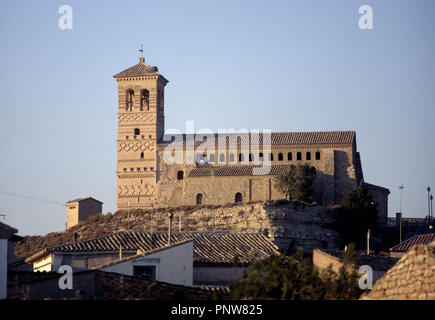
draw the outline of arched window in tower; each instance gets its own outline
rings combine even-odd
[[[254,161],[254,157],[252,153],[250,153],[249,156],[249,162],[250,162]]]
[[[219,157],[219,162],[224,163],[225,161],[225,156],[222,152]]]
[[[243,197],[241,193],[239,192],[235,194],[235,202],[237,203],[241,203],[243,199]]]
[[[229,159],[230,157],[230,162],[234,162],[235,161],[234,158],[234,154],[232,153],[230,153]]]
[[[134,91],[132,89],[128,89],[126,93],[126,111],[132,111],[133,107],[134,95]]]
[[[203,202],[203,195],[201,194],[197,194],[196,197],[196,203],[197,205],[201,205]]]
[[[134,131],[134,135],[140,135],[140,129],[139,128],[135,128]]]
[[[177,174],[177,180],[183,180],[184,176],[184,172],[182,171],[178,171]]]
[[[318,150],[315,154],[315,158],[316,160],[320,160],[321,156],[320,157],[320,153]]]
[[[269,161],[273,161],[273,153],[270,153],[269,156]]]
[[[144,159],[144,152],[142,152],[140,156],[140,159]]]
[[[306,152],[306,160],[311,160],[311,153],[310,152]]]
[[[240,153],[239,156],[239,162],[243,162],[244,160],[244,154]]]
[[[298,161],[302,160],[302,157],[301,152],[297,152],[297,159]]]
[[[284,154],[280,153],[278,155],[278,161],[283,161],[283,155]]]
[[[263,161],[264,160],[264,156],[262,152],[260,153],[259,154],[259,161]]]
[[[288,152],[287,159],[288,157],[288,161],[292,161],[292,153],[290,152]]]
[[[214,153],[211,153],[209,157],[209,161],[210,163],[214,163],[215,161],[215,157]]]
[[[140,107],[140,111],[149,111],[149,92],[147,89],[143,89],[141,92]]]

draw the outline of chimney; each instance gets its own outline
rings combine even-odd
[[[145,62],[145,61],[144,57],[139,57],[139,63],[144,64]]]
[[[171,212],[168,215],[169,219],[168,234],[168,245],[172,244],[171,243],[171,233],[172,221],[174,214],[175,213]]]

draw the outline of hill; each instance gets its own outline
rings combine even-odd
[[[328,209],[300,202],[276,201],[266,203],[232,204],[225,206],[207,206],[183,207],[171,209],[165,209],[118,211],[114,214],[98,215],[90,217],[87,221],[79,224],[65,231],[55,232],[42,236],[27,236],[15,245],[15,258],[24,257],[35,253],[47,247],[69,243],[79,240],[90,239],[121,231],[167,232],[169,223],[168,212],[173,210],[174,214],[172,232],[187,231],[246,233],[259,233],[267,235],[280,248],[285,251],[291,247],[300,246],[308,250],[317,247],[321,243],[331,249],[337,246],[338,235],[334,228],[333,209]]]

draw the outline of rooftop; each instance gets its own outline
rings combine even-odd
[[[261,260],[266,258],[273,254],[279,254],[278,249],[266,236],[259,234],[233,234],[228,233],[184,232],[180,233],[173,233],[170,240],[175,243],[193,239],[194,254],[193,252],[194,263],[199,264],[232,264],[237,255],[238,263],[244,264],[250,263],[256,260]],[[26,259],[27,264],[49,253],[82,253],[97,252],[110,253],[119,252],[121,246],[123,252],[128,252],[135,253],[139,250],[143,252],[146,252],[167,246],[168,240],[168,233],[132,232],[119,232],[110,235],[97,238],[58,246],[48,247]]]
[[[250,133],[242,133],[238,134],[234,133],[219,133],[210,134],[207,136],[214,136],[216,145],[218,142],[218,138],[224,137],[227,143],[231,142],[230,137],[238,138],[238,143],[245,144],[255,144],[256,136],[258,137],[258,144],[263,145],[305,145],[309,144],[314,145],[337,145],[335,144],[347,145],[352,144],[355,140],[355,131],[321,131],[317,132],[272,132],[269,141],[267,136],[262,133],[255,135]],[[171,143],[175,146],[181,144],[186,145],[186,139],[191,142],[194,138],[193,135],[179,134],[173,134],[173,142],[169,141],[160,141],[159,146],[165,146]],[[196,146],[205,142],[201,139],[200,141],[194,141]],[[209,143],[212,144],[213,140]]]
[[[144,58],[139,58],[139,63],[118,73],[114,75],[114,78],[118,79],[119,78],[138,77],[145,76],[161,76],[158,71],[158,68],[155,66],[150,66],[145,63]]]
[[[435,233],[430,233],[432,234],[428,234],[416,235],[394,246],[390,249],[390,251],[395,252],[405,252],[409,250],[412,247],[416,245],[427,245],[434,241],[435,241]]]

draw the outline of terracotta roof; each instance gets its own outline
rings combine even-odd
[[[389,189],[379,186],[371,184],[364,182],[363,187],[367,189],[367,190],[382,191],[387,193],[388,194],[390,193]]]
[[[428,234],[416,235],[398,244],[390,249],[390,251],[395,252],[405,252],[409,250],[412,247],[416,245],[427,245],[434,241],[435,241],[435,233],[430,233],[432,234]]]
[[[279,254],[278,249],[265,235],[257,234],[205,233],[201,232],[183,233],[175,233],[171,235],[171,241],[178,242],[189,240],[193,240],[194,246],[194,262],[201,264],[210,264],[233,263],[235,255],[237,255],[239,263],[249,263],[256,260],[264,259],[273,254]],[[119,232],[110,235],[93,239],[57,246],[50,247],[43,250],[26,259],[27,264],[48,253],[73,253],[77,254],[82,253],[100,252],[107,253],[118,252],[121,245],[123,252],[130,252],[135,253],[139,250],[145,252],[166,246],[168,242],[168,233],[132,232]]]
[[[261,166],[245,165],[227,165],[229,166],[205,167],[200,167],[192,169],[188,174],[188,177],[217,176],[249,176],[253,175],[253,168],[261,168]],[[283,173],[292,166],[290,165],[270,165],[270,171],[266,174],[273,175],[278,175]],[[267,166],[262,169],[267,170]]]
[[[210,295],[208,291],[200,288],[166,283],[153,280],[148,277],[130,276],[96,270],[90,270],[74,273],[74,290],[63,290],[59,289],[58,282],[62,274],[52,272],[48,273],[36,272],[8,272],[8,299],[27,299],[32,300],[55,299],[78,299],[77,292],[81,292],[83,299],[90,300],[123,300],[121,299],[133,300],[137,299],[144,300],[162,300],[173,299],[200,300],[209,299]],[[43,285],[46,290],[40,290]]]
[[[272,145],[299,145],[340,144],[352,144],[356,136],[355,131],[321,131],[317,132],[272,132],[271,134],[270,141]],[[226,137],[226,141],[229,142],[229,137],[235,137],[239,136],[238,141],[242,144],[249,144],[251,135],[250,133],[234,134],[219,134],[215,133],[210,135],[214,135],[216,145],[218,142],[218,136],[222,137],[222,136]],[[186,134],[174,135],[174,145],[181,144],[181,140],[186,145]],[[263,136],[263,133],[259,133],[258,138],[260,146],[261,144],[268,145],[267,136]],[[172,141],[160,141],[158,146],[167,146]],[[204,143],[202,139],[201,141],[195,141],[195,146]],[[193,139],[192,135],[188,135],[189,141]]]
[[[143,62],[145,61],[140,59],[138,64],[137,64],[114,75],[114,78],[135,77],[140,76],[142,76],[159,75],[157,66],[150,66]]]
[[[86,200],[91,199],[95,201],[103,204],[104,203],[91,197],[79,197],[81,198],[77,198],[73,200],[68,201],[67,203],[78,202]]]

